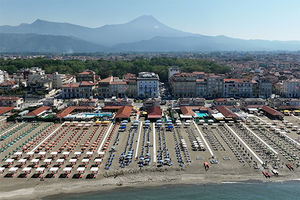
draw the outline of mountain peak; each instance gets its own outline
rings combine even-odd
[[[129,22],[130,23],[148,23],[155,24],[153,23],[160,24],[162,23],[160,22],[156,19],[156,18],[151,15],[144,15],[140,16],[136,18]]]
[[[47,22],[47,21],[39,19],[37,19],[31,24],[39,24]]]

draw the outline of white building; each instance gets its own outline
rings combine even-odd
[[[138,96],[144,98],[155,98],[159,96],[159,75],[151,72],[141,72],[138,74],[137,83]]]
[[[4,81],[8,80],[9,76],[8,78],[8,73],[5,71],[0,70],[0,83],[4,82]]]
[[[180,70],[178,66],[172,66],[172,67],[168,69],[168,79],[169,81],[171,77],[175,74],[179,74],[180,72]]]
[[[294,79],[290,80],[287,80],[283,82],[282,93],[284,97],[293,98],[299,98],[300,96],[300,80],[298,79]]]

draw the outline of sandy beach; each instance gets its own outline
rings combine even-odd
[[[296,173],[287,173],[271,179],[267,179],[262,176],[261,173],[249,170],[241,170],[238,174],[236,170],[232,171],[228,170],[228,174],[218,170],[211,170],[206,172],[201,169],[201,173],[193,173],[190,167],[190,170],[175,171],[166,171],[156,172],[145,171],[137,173],[133,172],[115,177],[104,177],[94,180],[76,180],[68,179],[60,180],[62,179],[40,181],[36,180],[2,179],[0,185],[0,199],[39,199],[48,196],[60,194],[77,193],[82,193],[86,192],[110,190],[115,188],[126,187],[149,187],[170,184],[193,184],[222,183],[226,183],[250,181],[258,181],[262,182],[300,180],[300,174]]]

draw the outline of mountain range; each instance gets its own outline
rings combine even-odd
[[[38,19],[30,24],[21,24],[17,26],[7,26],[9,25],[0,26],[0,52],[25,52],[58,53],[80,53],[103,52],[156,52],[209,51],[274,51],[278,50],[285,51],[296,51],[300,50],[300,41],[279,41],[257,40],[247,40],[232,38],[224,36],[209,36],[198,34],[189,33],[174,29],[162,23],[150,15],[145,15],[123,24],[106,25],[95,28],[91,28],[67,23],[51,22]]]

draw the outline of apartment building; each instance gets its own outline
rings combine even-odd
[[[300,96],[300,79],[294,79],[290,80],[287,80],[283,82],[282,90],[282,94],[284,97],[291,98],[299,98]]]
[[[83,81],[79,83],[70,83],[62,86],[62,90],[61,97],[65,99],[76,98],[88,98],[93,97],[93,93],[95,88],[94,83],[86,81]]]
[[[243,79],[224,79],[224,86],[223,97],[228,98],[232,98],[230,97],[237,98],[247,98],[252,97],[253,92],[252,87],[253,89],[253,83],[251,80]]]
[[[96,81],[96,79],[95,72],[91,70],[87,70],[85,71],[80,73],[76,75],[76,82],[78,82],[89,81],[95,83]]]
[[[159,75],[152,72],[141,72],[138,74],[137,81],[137,93],[138,97],[145,98],[155,98],[159,96]]]

